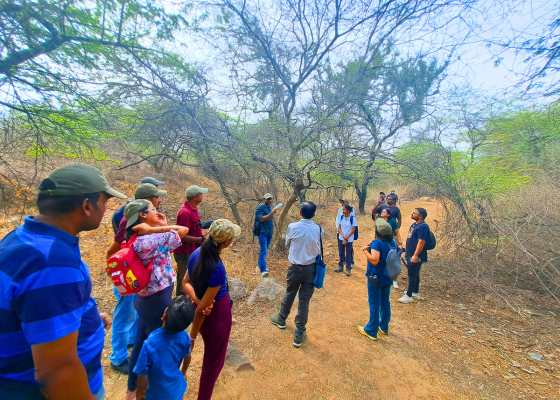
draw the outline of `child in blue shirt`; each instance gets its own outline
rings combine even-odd
[[[137,375],[148,375],[148,386],[145,396],[145,400],[182,400],[187,388],[186,373],[191,360],[191,338],[185,330],[194,319],[195,309],[193,304],[187,296],[179,296],[174,298],[162,317],[163,325],[151,333],[144,343],[138,358],[134,371]]]

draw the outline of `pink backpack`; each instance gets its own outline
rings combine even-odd
[[[121,249],[110,257],[107,262],[107,271],[111,278],[114,285],[121,295],[128,295],[136,293],[142,290],[149,284],[153,265],[153,258],[146,268],[140,259],[135,253],[132,246],[139,236],[135,233],[130,240],[121,244]]]

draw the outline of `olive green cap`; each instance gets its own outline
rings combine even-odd
[[[233,237],[239,236],[241,233],[241,228],[237,225],[226,219],[219,219],[214,221],[211,225],[209,229],[208,234],[216,243],[222,243]]]
[[[159,197],[163,197],[167,195],[167,191],[158,189],[156,186],[150,183],[143,183],[138,186],[135,191],[135,199],[146,199],[150,197],[158,196]]]
[[[203,188],[197,185],[192,185],[187,188],[185,192],[186,197],[189,197],[198,195],[200,193],[207,193],[208,191],[208,189],[207,188]]]
[[[391,225],[383,219],[379,218],[375,220],[376,230],[377,231],[379,235],[383,236],[392,235],[393,231]]]
[[[151,204],[148,200],[142,199],[138,199],[140,200],[135,200],[127,204],[124,211],[124,216],[127,221],[127,229],[137,221],[139,216],[139,212],[144,209]]]
[[[111,196],[122,199],[127,199],[126,195],[123,194],[110,187],[109,183],[100,171],[96,168],[92,166],[84,164],[78,164],[72,163],[52,172],[47,178],[55,185],[48,185],[49,189],[39,186],[39,193],[44,195],[57,196],[78,196],[90,193],[104,192]]]
[[[272,199],[273,197],[274,196],[270,193],[267,193],[263,195],[263,199]]]

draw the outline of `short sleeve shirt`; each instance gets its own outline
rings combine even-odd
[[[147,375],[148,379],[148,386],[145,396],[145,400],[175,400],[182,399],[187,388],[187,383],[183,375],[180,370],[180,365],[183,360],[190,352],[191,341],[187,332],[183,331],[176,333],[169,332],[164,328],[158,328],[152,332],[143,344],[134,371],[137,375]]]
[[[149,296],[162,290],[172,285],[176,282],[176,274],[171,262],[171,252],[181,245],[181,240],[176,230],[172,230],[164,233],[155,233],[141,236],[133,243],[132,247],[145,266],[148,266],[151,260],[154,260],[149,284],[137,294],[144,297]]]
[[[366,276],[367,276],[373,273],[377,274],[381,285],[387,285],[393,283],[389,276],[385,268],[386,259],[391,249],[397,249],[396,243],[394,240],[390,243],[385,242],[379,239],[376,239],[370,243],[371,250],[375,250],[379,252],[380,256],[377,265],[373,265],[368,259],[367,266]]]
[[[391,227],[393,231],[393,236],[396,236],[396,230],[400,228],[397,221],[394,219],[390,219],[387,221]]]
[[[381,205],[376,212],[380,214],[383,209],[388,209],[391,211],[393,218],[391,219],[395,219],[397,220],[402,219],[400,208],[396,206],[391,206],[390,208],[387,204],[383,204],[385,205]]]
[[[208,282],[208,287],[220,287],[220,288],[214,299],[215,301],[219,300],[225,296],[228,292],[228,288],[227,277],[226,269],[221,260],[220,260],[214,270]],[[191,255],[189,259],[188,266],[189,280],[193,281],[193,274],[194,268],[198,262],[200,255],[200,247]]]
[[[357,219],[353,216],[350,215],[347,219],[346,217],[345,219],[344,214],[339,221],[340,228],[342,233],[346,236],[347,235],[351,232],[353,226],[357,228]],[[349,243],[354,241],[354,235],[351,235],[348,240]],[[338,238],[341,240],[343,240],[342,236],[339,233]]]
[[[415,222],[411,226],[409,230],[408,237],[406,243],[406,257],[407,261],[413,256],[416,250],[419,240],[422,239],[428,241],[430,237],[430,230],[428,225],[423,222],[419,224]],[[419,262],[427,262],[428,260],[427,251],[425,247],[422,251],[419,256]]]
[[[3,238],[0,244],[0,379],[21,382],[30,388],[36,387],[38,392],[40,385],[34,378],[34,366],[31,349],[32,345],[55,341],[73,332],[78,331],[77,353],[84,366],[91,392],[95,393],[99,391],[102,385],[101,353],[104,345],[104,327],[95,301],[91,296],[92,284],[89,273],[89,267],[81,259],[78,237],[69,234],[50,225],[37,221],[31,216],[27,216],[22,224]]]
[[[179,210],[177,215],[176,224],[182,226],[189,228],[188,236],[202,237],[203,235],[202,229],[199,225],[200,217],[199,218],[198,208],[194,208],[189,205],[186,201]],[[174,254],[191,254],[198,248],[197,243],[193,243],[185,242],[181,246],[174,250]]]
[[[271,216],[267,221],[263,222],[261,221],[262,217],[266,216],[272,212],[272,208],[263,203],[256,208],[255,213],[255,219],[260,222],[260,233],[267,236],[272,237],[274,228],[273,221],[274,215]]]

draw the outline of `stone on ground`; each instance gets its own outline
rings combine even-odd
[[[257,286],[253,291],[248,299],[247,304],[251,306],[256,303],[269,302],[277,302],[281,301],[284,295],[285,291],[285,287],[281,285],[273,278],[264,278]]]
[[[237,300],[242,298],[248,295],[248,293],[245,287],[245,285],[242,281],[232,278],[228,277],[229,293],[229,295],[233,300]]]
[[[247,356],[246,356],[239,350],[230,344],[228,344],[225,363],[232,368],[237,372],[246,371],[254,371],[255,369],[251,363]]]

